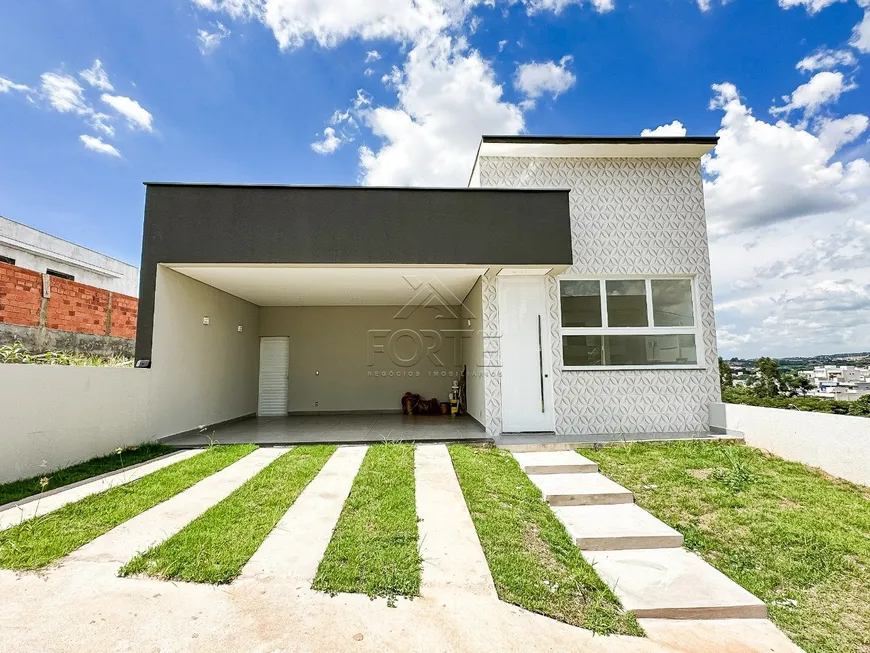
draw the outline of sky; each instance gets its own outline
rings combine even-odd
[[[254,183],[465,186],[481,134],[719,136],[720,143],[703,164],[720,354],[730,358],[870,351],[870,0],[178,0],[44,0],[0,4],[0,214],[134,264],[139,264],[145,180]]]

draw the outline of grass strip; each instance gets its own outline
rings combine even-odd
[[[166,500],[245,456],[257,448],[253,444],[214,447],[193,457],[170,465],[131,483],[114,487],[65,506],[46,515],[34,517],[0,533],[0,568],[34,571],[68,554],[120,524]]]
[[[364,593],[373,598],[383,596],[392,604],[397,596],[419,596],[421,577],[421,559],[418,548],[418,533],[415,497],[414,454],[413,444],[377,444],[369,447],[338,521],[313,583],[314,589],[334,594],[340,592]]]
[[[123,448],[121,452],[91,459],[84,462],[29,478],[0,485],[0,506],[36,495],[42,492],[55,489],[150,460],[175,451],[172,447],[155,443],[146,443],[138,446]],[[40,482],[44,477],[48,481],[44,489]]]
[[[540,491],[528,478],[510,454],[499,449],[452,445],[448,447],[459,482],[491,572],[500,599],[537,613],[602,634],[644,635],[633,614],[624,612],[618,600],[583,557],[570,536],[543,500]]]
[[[634,492],[638,504],[685,535],[685,545],[767,604],[771,620],[808,653],[870,651],[870,489],[827,476],[798,463],[788,462],[743,445],[689,442],[668,444],[637,444],[594,451],[583,449],[582,454],[598,462],[603,473]]]
[[[297,447],[280,457],[232,493],[229,497],[212,507],[172,537],[134,558],[119,571],[121,576],[143,573],[157,578],[216,584],[232,582],[278,522],[334,452],[337,447],[329,445]]]

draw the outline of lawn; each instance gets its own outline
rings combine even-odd
[[[39,494],[44,491],[51,490],[150,460],[175,451],[173,448],[155,443],[148,443],[135,447],[126,447],[121,452],[99,457],[58,470],[44,473],[37,476],[0,485],[0,506]],[[47,478],[48,481],[44,489],[40,483],[41,478]]]
[[[421,577],[421,559],[418,548],[418,533],[415,500],[414,445],[400,444],[378,444],[369,447],[314,579],[312,588],[333,594],[340,592],[364,593],[373,598],[383,596],[392,604],[397,596],[419,596]]]
[[[317,474],[335,450],[336,446],[320,445],[297,447],[280,457],[236,490],[231,495],[208,510],[172,537],[136,557],[120,570],[121,576],[143,573],[159,578],[207,583],[228,583],[238,576],[244,566],[308,484]]]
[[[449,449],[455,470],[491,572],[500,599],[540,614],[602,634],[643,634],[633,615],[623,611],[617,599],[582,556],[572,539],[550,509],[542,500],[541,494],[509,453],[497,449],[452,445]]]
[[[34,517],[0,533],[0,568],[23,570],[39,569],[68,554],[120,524],[164,501],[247,455],[257,448],[253,445],[232,445],[212,448],[191,458],[170,465],[131,483],[114,487],[105,491],[66,505],[46,515]]]
[[[800,464],[788,462],[743,445],[686,442],[669,444],[634,444],[624,447],[583,450],[583,455],[598,462],[603,473],[634,492],[637,503],[684,534],[685,545],[766,603],[773,622],[808,652],[870,651],[870,489],[828,477]]]

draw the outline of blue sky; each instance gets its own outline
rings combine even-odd
[[[145,180],[418,185],[464,185],[480,133],[634,135],[666,125],[664,133],[719,134],[723,141],[704,165],[720,346],[723,355],[782,355],[870,349],[870,147],[868,143],[870,0],[404,0],[304,2],[300,0],[46,0],[3,4],[0,23],[0,214],[138,264]]]

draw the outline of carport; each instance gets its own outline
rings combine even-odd
[[[557,274],[572,262],[568,191],[546,190],[361,188],[147,184],[136,365],[152,370],[156,435],[183,447],[209,441],[279,443],[320,441],[445,440],[482,438],[488,405],[483,369],[486,332],[498,334],[497,315],[484,316],[484,282],[501,274]],[[435,415],[401,416],[402,396],[407,392],[444,403],[466,369],[466,418]]]

